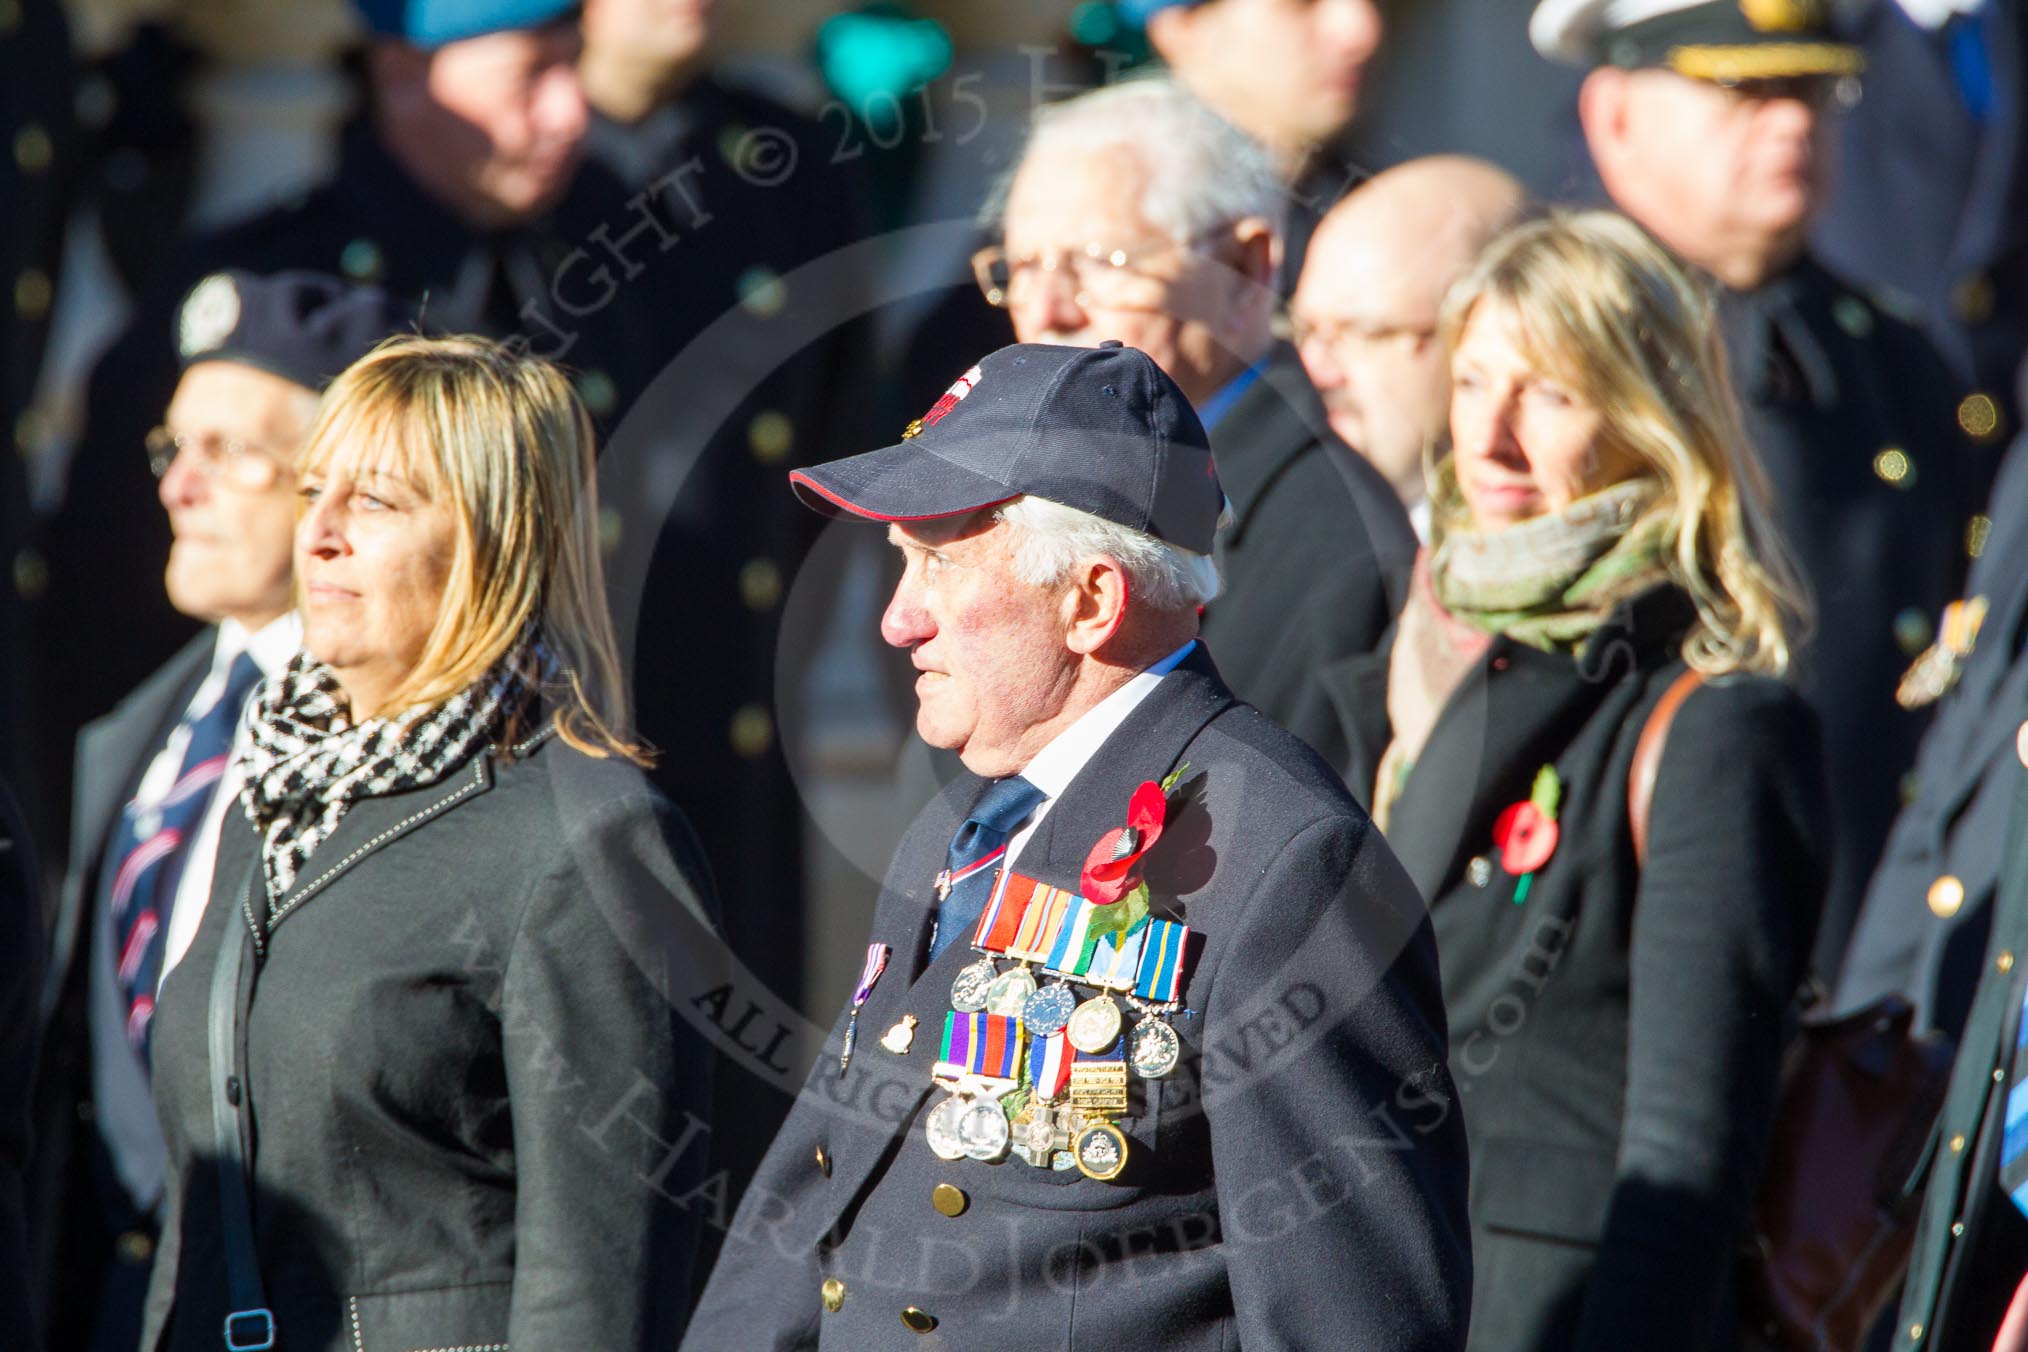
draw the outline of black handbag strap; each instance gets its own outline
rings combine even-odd
[[[230,1306],[222,1331],[226,1352],[262,1352],[275,1346],[275,1323],[265,1299],[254,1238],[245,1127],[251,1116],[250,1088],[238,1073],[237,1049],[240,1032],[240,994],[252,937],[235,918],[229,919],[211,985],[208,1020],[209,1063],[220,1213]],[[241,895],[249,896],[261,873],[261,855],[257,847]]]

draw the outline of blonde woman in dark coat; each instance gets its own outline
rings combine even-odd
[[[683,1325],[698,1210],[678,1201],[702,1172],[695,1140],[707,1099],[705,1047],[662,977],[709,939],[706,884],[680,816],[646,784],[631,737],[599,567],[590,421],[558,369],[485,340],[402,338],[381,346],[334,382],[303,453],[295,563],[306,648],[258,690],[247,718],[247,788],[221,843],[214,888],[193,948],[163,987],[155,1018],[156,1092],[169,1153],[168,1208],[142,1345],[151,1350],[279,1345],[293,1352],[672,1347]]]
[[[1527,222],[1495,241],[1448,295],[1442,320],[1453,380],[1450,453],[1433,466],[1436,534],[1386,652],[1338,664],[1327,679],[1354,748],[1348,773],[1431,904],[1450,1024],[1450,1056],[1470,1140],[1474,1352],[1693,1352],[1738,1346],[1735,1271],[1766,1148],[1787,1011],[1812,938],[1827,861],[1824,770],[1813,717],[1786,682],[1794,596],[1765,527],[1759,474],[1742,437],[1708,294],[1635,225],[1609,212]],[[1691,669],[1702,677],[1673,718],[1654,785],[1646,867],[1635,858],[1628,779],[1642,731],[1663,696]]]

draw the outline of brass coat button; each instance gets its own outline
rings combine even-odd
[[[902,1311],[900,1317],[903,1324],[912,1331],[919,1333],[926,1333],[937,1327],[937,1320],[926,1312],[915,1306],[908,1306]]]
[[[2005,974],[2011,972],[2015,959],[2011,951],[2002,951],[1996,958],[1996,968],[2000,973]]]
[[[840,1310],[846,1295],[845,1283],[835,1277],[825,1278],[820,1288],[821,1300],[826,1310],[834,1313]]]
[[[815,1149],[814,1156],[816,1166],[822,1175],[828,1178],[832,1172],[832,1164],[831,1159],[823,1145],[819,1144]]]
[[[1961,1134],[1954,1134],[1949,1141],[1949,1151],[1954,1154],[1962,1153],[1966,1144],[1966,1137]]]
[[[969,1199],[962,1189],[948,1183],[938,1183],[932,1191],[932,1204],[939,1213],[945,1216],[954,1218],[962,1214],[967,1208]]]
[[[1965,890],[1961,880],[1955,876],[1946,874],[1936,879],[1928,890],[1927,903],[1933,914],[1940,918],[1948,918],[1957,913],[1963,903]]]
[[[124,1261],[137,1266],[151,1262],[155,1246],[153,1239],[144,1231],[134,1230],[120,1234],[116,1244],[119,1255]]]
[[[2024,766],[2028,766],[2028,721],[2024,721],[2017,731],[2016,743],[2017,755]]]

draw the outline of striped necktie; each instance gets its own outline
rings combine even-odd
[[[189,733],[174,784],[160,800],[128,802],[109,843],[102,885],[111,915],[116,982],[127,1013],[126,1030],[129,1042],[146,1060],[157,983],[162,966],[169,915],[187,852],[184,845],[200,828],[218,782],[227,767],[234,733],[247,698],[262,672],[250,654],[242,652],[231,666],[222,695],[201,713],[186,712],[180,725]]]
[[[937,881],[941,900],[929,955],[932,962],[975,926],[990,896],[997,868],[1012,835],[1047,795],[1018,774],[989,784],[954,836],[947,852],[946,869]]]
[[[2028,977],[2020,981],[2022,1007],[2011,1057],[2005,1108],[2004,1130],[2000,1153],[2000,1184],[2024,1215],[2028,1215],[2028,1081],[2023,1080],[2028,1074]]]

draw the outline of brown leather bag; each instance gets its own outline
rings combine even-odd
[[[1742,1259],[1746,1327],[1783,1352],[1855,1352],[1897,1291],[1912,1249],[1914,1214],[1948,1079],[1951,1051],[1941,1035],[1909,1036],[1914,1010],[1902,996],[1889,996],[1836,1019],[1827,1015],[1825,994],[1813,984],[1783,1063],[1772,1140],[1757,1202],[1752,1246]],[[1669,727],[1683,701],[1703,682],[1700,673],[1687,671],[1667,689],[1641,731],[1629,777],[1628,808],[1637,862],[1645,866],[1653,790]]]

